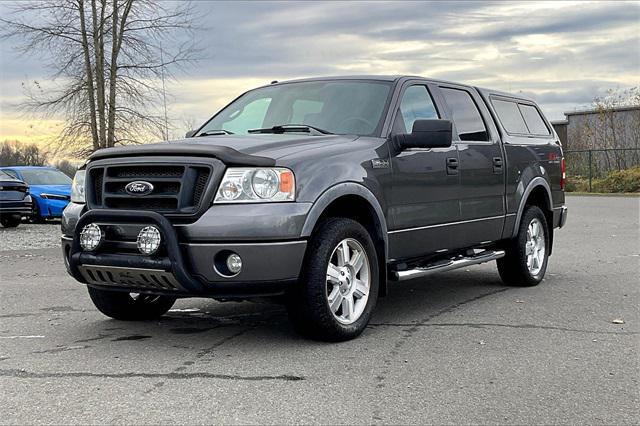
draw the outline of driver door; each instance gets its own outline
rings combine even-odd
[[[458,221],[460,217],[460,206],[458,198],[459,180],[457,167],[458,155],[456,145],[446,148],[413,148],[393,153],[391,160],[393,175],[390,214],[392,221],[392,228],[389,233],[390,259],[403,259],[421,256],[439,251],[444,251],[453,248],[454,243],[445,224]],[[436,105],[427,84],[413,82],[404,87],[395,116],[391,137],[397,134],[410,133],[415,120],[443,118]]]

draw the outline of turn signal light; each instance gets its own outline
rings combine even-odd
[[[294,187],[294,177],[292,172],[290,171],[284,171],[280,173],[280,191],[284,193],[289,193],[293,191]]]

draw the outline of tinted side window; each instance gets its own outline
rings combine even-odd
[[[489,141],[488,133],[480,113],[475,103],[468,92],[459,89],[441,88],[442,92],[451,110],[453,120],[455,124],[459,137],[461,141]]]
[[[526,134],[528,131],[527,127],[517,104],[514,102],[492,99],[491,101],[498,117],[507,132],[512,133]]]
[[[426,87],[419,85],[415,85],[406,89],[402,99],[394,127],[394,133],[407,133],[412,131],[413,123],[419,119],[438,119],[439,117],[432,99]]]
[[[545,124],[538,110],[533,106],[529,105],[519,104],[520,109],[530,133],[534,135],[548,135],[550,134],[549,130]]]

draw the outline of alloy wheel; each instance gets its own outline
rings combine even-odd
[[[527,268],[532,276],[537,276],[541,271],[544,263],[546,247],[545,246],[545,233],[544,228],[540,220],[535,217],[529,224],[527,231],[527,237],[525,245],[525,251],[527,262]]]
[[[346,238],[339,243],[333,251],[327,269],[326,279],[327,287],[326,295],[329,307],[335,318],[341,323],[346,325],[351,324],[358,320],[364,311],[369,297],[371,281],[370,266],[368,257],[364,248],[358,241],[352,238]]]

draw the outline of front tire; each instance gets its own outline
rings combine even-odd
[[[353,339],[362,333],[369,321],[377,300],[379,285],[378,261],[374,244],[367,230],[356,221],[344,218],[330,218],[321,223],[309,242],[302,273],[298,285],[291,289],[287,296],[287,307],[289,315],[296,331],[311,338],[326,341],[343,341]]]
[[[0,217],[0,224],[5,228],[14,228],[18,226],[21,222],[21,217],[16,215],[12,215],[8,216],[4,216]]]
[[[517,236],[511,240],[506,248],[506,255],[497,261],[499,273],[504,283],[511,286],[534,286],[540,283],[544,277],[548,263],[549,231],[545,215],[538,206],[528,206],[523,213]]]
[[[88,287],[89,296],[98,310],[107,316],[118,320],[131,321],[140,321],[157,319],[166,313],[173,305],[176,299],[172,297],[140,294],[134,294],[126,292],[102,290],[92,287]]]

